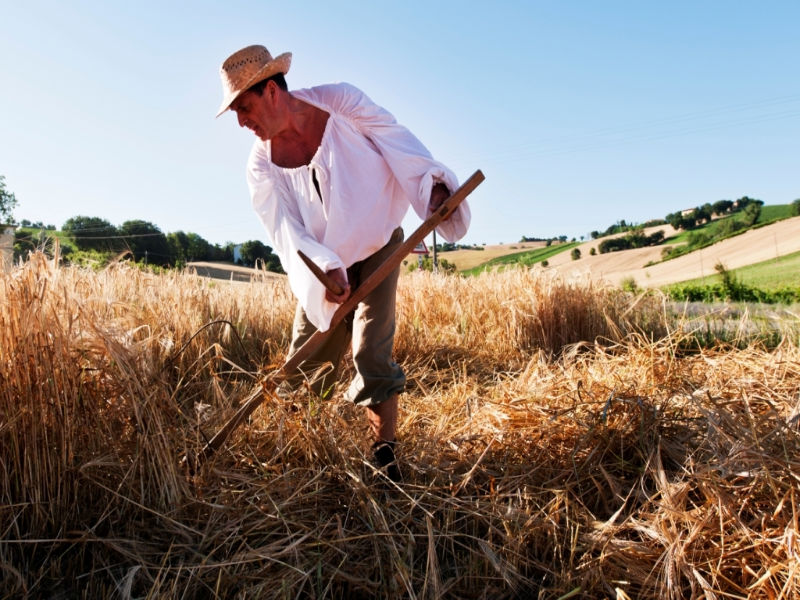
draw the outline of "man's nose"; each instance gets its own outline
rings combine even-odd
[[[237,120],[240,127],[244,127],[245,126],[244,123],[245,120],[243,116],[240,112],[237,112]]]

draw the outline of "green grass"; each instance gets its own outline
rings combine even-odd
[[[498,267],[500,268],[511,265],[531,266],[546,260],[560,253],[571,249],[577,246],[581,242],[573,242],[569,243],[565,243],[504,255],[490,260],[476,267],[462,271],[463,275],[476,275],[484,271]]]
[[[20,240],[20,248],[31,251],[47,246],[51,246],[53,240],[57,239],[62,247],[74,245],[69,235],[59,230],[44,230],[39,228],[19,227],[15,235],[15,243]]]
[[[797,216],[792,213],[792,205],[788,204],[783,205],[776,205],[762,206],[759,217],[756,222],[757,225],[761,225]]]
[[[717,231],[723,222],[730,220],[739,221],[743,220],[744,215],[741,213],[737,213],[715,220],[690,230],[686,230],[682,231],[676,235],[665,240],[663,244],[687,243],[691,234],[704,234],[710,237],[714,237]]]
[[[793,287],[800,286],[800,252],[796,252],[730,271],[737,280],[746,285],[768,290],[772,290],[784,287]],[[721,276],[715,275],[685,281],[681,284],[704,285],[710,285],[722,282]]]

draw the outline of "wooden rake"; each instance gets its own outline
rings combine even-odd
[[[196,468],[215,453],[222,445],[236,428],[269,396],[269,392],[295,372],[302,363],[320,346],[339,323],[372,291],[392,272],[425,237],[452,214],[458,206],[485,178],[479,169],[460,187],[426,220],[371,274],[356,288],[348,299],[342,303],[333,315],[329,329],[324,332],[316,331],[297,352],[288,358],[281,368],[265,376],[258,387],[247,397],[240,408],[206,444],[198,454],[197,459],[191,467]],[[309,259],[300,253],[303,260],[328,289],[337,294],[341,294],[341,289],[322,271]],[[189,461],[184,457],[184,463]]]

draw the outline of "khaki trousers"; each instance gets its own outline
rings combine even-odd
[[[301,365],[298,374],[288,380],[295,387],[304,381],[308,381],[313,392],[323,398],[331,396],[339,374],[339,366],[349,342],[352,348],[353,361],[356,373],[346,393],[347,399],[361,406],[375,406],[403,390],[406,378],[401,368],[393,360],[392,355],[395,326],[396,294],[399,266],[377,286],[328,336],[324,343]],[[347,268],[348,279],[352,291],[382,264],[389,255],[402,243],[404,236],[402,228],[398,227],[393,233],[388,243],[372,255]],[[293,337],[290,349],[290,356],[295,353],[316,330],[298,303],[293,326]]]

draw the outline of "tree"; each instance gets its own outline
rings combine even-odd
[[[665,218],[666,222],[670,225],[675,229],[680,229],[682,221],[682,217],[681,212],[668,213]]]
[[[704,222],[709,222],[711,219],[713,210],[710,204],[706,203],[706,204],[696,208],[694,212],[695,219],[697,223]]]
[[[266,269],[270,271],[280,271],[280,262],[277,256],[272,253],[272,248],[264,244],[258,240],[250,240],[243,243],[240,250],[241,260],[244,264],[251,267],[255,266],[257,261],[262,261]]]
[[[166,237],[170,249],[170,253],[176,265],[177,264],[183,266],[188,260],[187,250],[189,246],[189,239],[186,233],[179,230],[179,231],[168,233]]]
[[[750,227],[756,223],[760,215],[761,209],[761,204],[757,202],[752,202],[747,205],[743,212],[744,217],[743,220],[746,226]]]
[[[141,261],[158,265],[168,265],[174,263],[174,258],[170,250],[170,246],[166,237],[156,225],[142,220],[130,220],[123,223],[118,230],[122,241],[132,253],[135,261]]]
[[[729,200],[719,200],[712,205],[712,210],[715,215],[720,216],[729,213],[733,205],[733,201]]]
[[[734,202],[733,211],[743,211],[749,206],[753,204],[757,204],[760,208],[764,203],[762,200],[754,199],[747,196],[743,196]]]
[[[791,204],[792,210],[792,214],[795,215],[800,215],[800,199],[795,199]]]
[[[5,177],[0,174],[0,223],[14,224],[13,210],[17,205],[17,201],[15,195],[11,192],[7,190],[5,183]]]
[[[209,244],[208,250],[209,254],[208,260],[231,262],[233,262],[233,249],[235,245],[233,242],[227,241],[222,247],[218,244],[212,245]]]
[[[121,250],[116,227],[104,219],[97,217],[91,217],[80,215],[68,219],[63,225],[61,229],[72,237],[78,249],[83,250],[114,251]]]
[[[188,245],[186,249],[187,256],[187,260],[194,261],[216,260],[215,247],[201,236],[192,232],[187,233]]]

